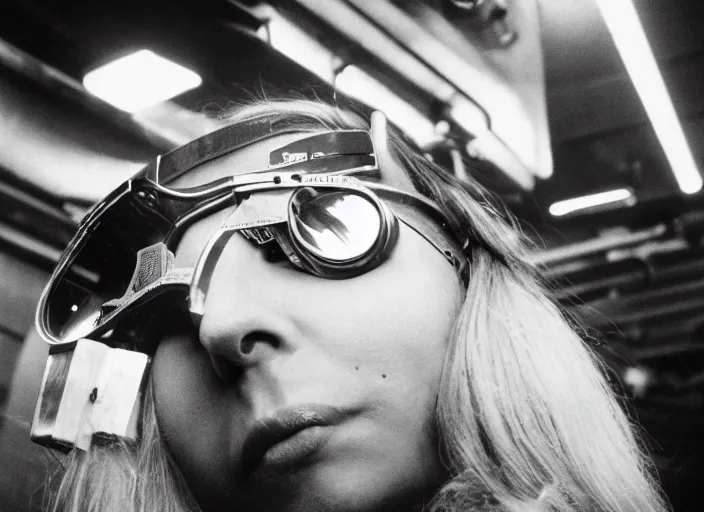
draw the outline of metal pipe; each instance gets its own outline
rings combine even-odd
[[[567,262],[571,260],[582,258],[617,249],[621,249],[660,239],[668,233],[667,225],[659,224],[650,228],[627,234],[614,234],[578,243],[568,245],[552,250],[533,253],[530,259],[534,264],[542,266],[551,266]]]

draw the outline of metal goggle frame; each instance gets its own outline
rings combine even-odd
[[[208,279],[216,259],[212,256],[222,249],[224,239],[238,230],[252,240],[262,236],[275,238],[291,261],[305,271],[327,278],[346,278],[366,272],[381,262],[392,248],[398,229],[395,225],[397,218],[415,230],[438,249],[464,276],[467,264],[462,248],[445,226],[442,213],[436,205],[422,196],[373,182],[380,174],[371,134],[361,129],[311,135],[270,153],[270,166],[275,169],[236,175],[190,189],[173,189],[162,185],[145,173],[127,181],[89,212],[59,263],[40,300],[36,327],[49,344],[58,345],[88,337],[95,338],[113,329],[122,317],[159,295],[173,289],[190,287],[191,312],[202,315],[202,302]],[[339,259],[326,257],[324,248],[316,251],[297,230],[299,225],[291,210],[293,201],[306,187],[314,190],[341,191],[361,198],[377,212],[379,220],[374,242],[362,253]],[[196,269],[174,269],[172,253],[186,227],[201,218],[244,200],[244,205],[258,203],[257,194],[268,199],[256,209],[238,207],[227,225],[222,227],[209,243]],[[288,224],[288,234],[278,224]],[[353,176],[368,178],[362,181]]]
[[[176,290],[182,298],[189,292],[189,310],[196,320],[203,314],[209,283],[220,255],[235,232],[258,245],[277,244],[285,256],[299,269],[326,278],[347,278],[369,271],[385,260],[394,247],[399,231],[399,220],[416,231],[445,256],[466,283],[468,266],[464,248],[447,230],[442,212],[434,203],[414,193],[384,185],[377,157],[387,147],[375,148],[373,134],[362,130],[336,131],[307,136],[270,153],[269,170],[239,174],[190,189],[173,189],[166,185],[190,169],[248,145],[284,133],[297,132],[288,125],[277,129],[265,120],[226,127],[164,155],[106,197],[85,216],[75,236],[64,253],[39,301],[36,326],[50,348],[31,432],[33,441],[61,450],[86,449],[97,440],[138,439],[139,417],[150,360],[145,347],[129,342],[126,350],[118,347],[122,338],[113,335],[147,304],[160,305],[156,297]],[[186,228],[197,220],[234,205],[235,209],[208,242],[194,268],[174,268],[173,252]]]
[[[444,231],[442,215],[435,205],[421,196],[341,175],[313,174],[303,175],[296,172],[276,173],[272,181],[242,186],[239,192],[250,195],[225,221],[207,244],[195,268],[190,288],[189,311],[196,316],[204,314],[206,295],[214,268],[227,242],[234,233],[240,233],[255,244],[277,243],[288,259],[296,266],[314,275],[330,279],[348,278],[368,272],[383,262],[393,249],[399,234],[398,220],[412,228],[436,248],[455,268],[464,280],[466,276],[466,261],[459,248]]]

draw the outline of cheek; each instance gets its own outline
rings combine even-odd
[[[422,425],[416,423],[417,419],[425,417],[424,425],[432,420],[450,332],[454,323],[456,306],[452,295],[434,292],[437,284],[426,275],[420,274],[395,285],[394,290],[390,287],[380,289],[374,301],[368,304],[376,306],[383,314],[373,314],[373,321],[364,323],[365,338],[370,341],[363,356],[375,371],[373,375],[375,381],[381,383],[381,390],[390,407],[402,418],[417,417],[408,426],[415,430]]]
[[[190,483],[197,482],[201,479],[210,483],[216,482],[232,471],[232,462],[225,459],[225,454],[230,452],[228,444],[234,431],[232,423],[237,417],[230,401],[229,407],[224,407],[225,397],[213,372],[207,353],[196,349],[192,341],[185,336],[171,336],[161,341],[155,355],[152,370],[152,378],[158,424],[163,438],[170,452]],[[232,411],[233,415],[222,415],[223,410]]]
[[[388,262],[371,272],[350,281],[325,283],[335,295],[321,305],[325,310],[323,317],[334,321],[327,321],[327,331],[335,333],[342,346],[335,348],[343,353],[352,348],[368,359],[389,366],[389,370],[415,372],[417,377],[439,378],[449,335],[452,330],[462,296],[460,284],[454,270],[436,250],[416,233],[404,226],[397,247]]]
[[[307,375],[308,381],[302,382],[294,376],[290,379],[302,388],[316,387],[317,395],[332,397],[333,403],[359,399],[371,405],[383,431],[397,433],[394,443],[405,443],[398,451],[407,450],[421,438],[431,446],[427,427],[433,423],[435,406],[449,337],[453,328],[462,295],[460,282],[453,268],[438,252],[416,233],[407,229],[401,233],[398,247],[389,260],[372,272],[350,280],[338,281],[312,280],[295,288],[295,299],[292,303],[297,317],[309,319],[301,324],[305,339],[314,340],[305,356],[303,350],[281,360],[295,362],[297,374]],[[381,433],[385,443],[391,442]],[[314,393],[300,393],[307,397]]]
[[[454,270],[434,248],[413,232],[402,232],[397,249],[388,262],[368,274],[348,281],[316,284],[320,297],[316,303],[319,352],[323,361],[300,370],[315,377],[324,389],[321,394],[328,397],[336,391],[339,397],[358,399],[368,407],[357,427],[350,430],[350,437],[357,441],[346,478],[370,485],[376,483],[385,488],[419,489],[440,481],[445,474],[438,454],[435,430],[435,408],[447,347],[462,296],[462,288]],[[360,475],[366,470],[375,477],[368,481]],[[326,365],[338,369],[336,373],[324,370]],[[309,362],[300,358],[301,367]],[[371,461],[356,466],[360,460]],[[306,301],[313,301],[312,297],[302,297]]]

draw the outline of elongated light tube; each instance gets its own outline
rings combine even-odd
[[[258,9],[268,22],[260,30],[260,35],[264,37],[271,46],[291,59],[329,83],[334,79],[333,66],[335,55],[315,39],[272,9],[264,6]]]
[[[634,201],[633,193],[628,189],[617,189],[609,191],[559,201],[551,205],[549,209],[550,214],[556,217],[565,215],[580,210],[608,204],[612,203]]]
[[[368,105],[377,110],[384,112],[389,119],[399,127],[420,146],[424,146],[435,138],[434,129],[434,124],[414,107],[398,96],[383,84],[372,77],[356,66],[348,65],[336,77],[335,85],[337,89],[348,95],[364,102]]]
[[[671,100],[635,8],[631,0],[597,0],[598,6],[634,85],[639,95],[661,144],[680,188],[684,192],[689,194],[697,192],[702,188],[703,182],[679,121]]]

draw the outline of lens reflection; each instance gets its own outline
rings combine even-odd
[[[79,339],[89,334],[95,327],[100,317],[100,302],[98,298],[94,296],[84,301],[80,306],[75,304],[70,307],[73,316],[70,321],[66,323],[61,334],[60,339],[65,340],[74,340]]]
[[[87,229],[75,251],[75,259],[68,264],[61,278],[57,280],[47,296],[45,326],[49,334],[61,342],[67,342],[86,335],[99,326],[101,317],[101,306],[108,301],[122,297],[126,292],[135,269],[137,251],[163,240],[172,226],[171,217],[159,208],[148,193],[140,195],[139,191],[125,194],[115,201],[103,215]]]
[[[294,220],[302,242],[310,252],[322,259],[334,261],[348,261],[361,257],[371,249],[377,239],[380,229],[380,216],[374,204],[359,195],[348,192],[317,192],[308,189],[307,198],[296,202],[298,213]]]

